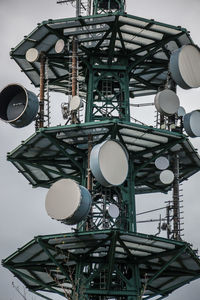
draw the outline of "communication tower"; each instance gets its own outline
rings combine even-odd
[[[200,52],[186,29],[126,14],[124,0],[93,0],[93,14],[85,16],[81,14],[82,1],[56,1],[76,3],[76,17],[42,22],[17,46],[11,51],[11,55],[36,88],[40,88],[40,100],[31,92],[19,84],[10,84],[0,92],[0,118],[17,128],[29,125],[35,118],[37,131],[8,155],[8,159],[29,182],[34,187],[44,187],[48,189],[46,200],[46,209],[49,216],[68,225],[75,226],[74,231],[61,234],[37,236],[2,262],[29,290],[45,299],[50,299],[46,293],[58,294],[68,299],[88,299],[95,300],[114,299],[125,300],[152,299],[163,299],[178,288],[200,277],[200,261],[196,253],[187,242],[182,240],[180,184],[200,170],[200,159],[188,137],[200,137],[199,121],[200,117],[199,109],[185,114],[176,92],[176,86],[187,89],[200,87]],[[167,203],[165,220],[160,220],[159,231],[166,230],[166,238],[155,235],[142,234],[137,231],[137,215],[134,197],[138,194],[168,193],[171,189],[173,193],[173,199]],[[140,102],[140,96],[155,95],[156,122],[155,126],[148,126],[134,121],[134,108],[153,104]],[[65,94],[69,101],[62,104],[62,111],[66,124],[50,127],[49,116],[50,110],[49,95],[52,91]],[[80,116],[80,109],[84,114],[84,121]],[[136,97],[139,102],[134,103]]]

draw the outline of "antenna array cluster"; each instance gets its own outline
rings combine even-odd
[[[51,218],[68,225],[76,225],[73,233],[61,235],[39,237],[2,262],[8,268],[35,293],[41,292],[44,298],[50,299],[43,294],[47,291],[66,296],[62,289],[67,289],[67,296],[71,299],[121,299],[162,299],[177,288],[199,277],[200,261],[196,254],[182,238],[182,225],[180,185],[200,169],[200,158],[188,138],[200,138],[200,109],[185,113],[177,92],[177,86],[183,89],[200,88],[200,52],[185,29],[125,14],[125,0],[94,0],[91,15],[91,1],[60,1],[56,3],[76,3],[76,17],[62,20],[49,20],[42,23],[12,51],[11,55],[36,87],[40,88],[40,97],[18,84],[10,84],[0,92],[0,119],[17,128],[21,128],[35,121],[36,133],[9,154],[8,158],[33,186],[48,188],[45,205],[47,213]],[[172,191],[172,199],[167,201],[166,216],[139,222],[138,215],[157,212],[160,208],[140,213],[136,212],[135,198],[138,194],[165,193]],[[49,96],[51,92],[63,93],[67,101],[62,103],[61,109],[65,125],[50,126],[50,107]],[[154,105],[156,112],[156,126],[145,125],[145,117],[138,122],[132,122],[136,106],[141,108]],[[159,222],[158,231],[155,235],[139,234],[136,225],[141,222]],[[151,103],[143,103],[140,98],[153,95]],[[165,230],[167,239],[160,237]],[[134,103],[135,97],[139,97],[138,104]]]

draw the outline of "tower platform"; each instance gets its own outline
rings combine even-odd
[[[54,20],[50,19],[41,23],[28,35],[24,39],[19,45],[12,49],[11,56],[16,62],[35,87],[39,87],[40,83],[40,65],[37,61],[32,63],[28,62],[25,57],[27,49],[32,48],[44,51],[48,59],[49,73],[48,75],[50,91],[67,93],[71,94],[71,85],[69,81],[69,68],[71,51],[70,46],[71,39],[75,36],[78,43],[78,55],[80,62],[79,69],[82,79],[78,78],[78,82],[81,79],[79,91],[80,96],[87,97],[87,92],[88,70],[95,74],[104,71],[109,72],[111,69],[113,73],[120,70],[128,72],[130,78],[129,87],[130,97],[155,94],[159,88],[165,84],[167,78],[169,61],[171,52],[184,45],[193,44],[189,31],[179,26],[174,26],[120,12],[116,13],[112,12],[106,14]],[[55,51],[55,44],[59,39],[63,39],[70,47],[63,53],[57,54]],[[117,76],[111,78],[115,84],[115,89],[119,90]]]
[[[28,289],[37,294],[41,294],[45,299],[52,299],[44,295],[46,291],[58,294],[65,297],[79,289],[78,299],[99,299],[100,296],[106,296],[106,299],[138,299],[137,297],[148,299],[154,298],[159,299],[165,298],[168,294],[187,283],[200,277],[200,260],[188,243],[181,241],[176,241],[145,234],[127,232],[115,229],[98,231],[66,233],[53,235],[41,236],[36,237],[3,261],[3,266],[7,268],[18,278],[25,284]]]
[[[76,184],[88,189],[92,200],[84,219],[78,217],[75,231],[69,233],[57,234],[36,237],[10,256],[2,261],[3,266],[10,270],[29,290],[45,299],[51,299],[48,293],[75,300],[135,300],[162,299],[178,288],[200,277],[200,259],[188,243],[181,241],[179,185],[200,170],[200,157],[186,135],[182,134],[184,120],[177,110],[162,112],[158,108],[156,126],[164,129],[159,129],[152,126],[140,125],[131,122],[131,105],[141,105],[132,103],[130,99],[156,94],[166,88],[175,92],[177,83],[169,67],[173,53],[189,44],[196,53],[197,49],[186,29],[130,15],[124,12],[125,1],[109,1],[95,0],[93,15],[83,16],[54,20],[50,19],[41,23],[14,48],[12,48],[10,55],[36,88],[40,87],[40,108],[36,121],[36,132],[8,154],[7,158],[29,182],[34,187],[50,188],[55,182],[65,178],[74,180]],[[135,194],[166,193],[173,189],[173,206],[169,203],[166,227],[168,239],[146,234],[137,233]],[[127,162],[127,174],[119,184],[109,180],[106,185],[96,176],[91,163],[92,151],[96,145],[108,140],[120,145]],[[50,127],[50,107],[49,92],[63,93],[69,102],[64,104],[66,124],[77,123],[69,125]],[[160,175],[165,168],[157,168],[155,163],[156,159],[163,156],[169,163],[167,169],[174,176],[173,180],[161,180]],[[116,156],[117,160],[110,165],[103,161],[116,174],[125,166],[117,165],[120,156]],[[76,95],[80,98],[80,107],[70,111],[70,102]],[[69,203],[73,202],[69,193],[65,190],[63,199]],[[84,123],[78,112],[84,101]],[[57,218],[63,222],[74,215],[74,211],[63,219]],[[186,82],[183,88],[194,88]],[[169,229],[172,219],[174,223],[173,230]],[[113,206],[117,210],[117,214],[112,213]],[[54,196],[56,206],[58,206],[57,196]],[[49,128],[45,127],[45,117]],[[111,147],[110,158],[114,152]],[[195,58],[193,62],[197,67]],[[170,220],[172,209],[173,216]]]
[[[186,136],[180,133],[157,129],[150,126],[145,126],[117,120],[94,122],[46,128],[41,129],[35,133],[14,150],[8,154],[8,158],[14,165],[27,179],[33,187],[50,187],[52,183],[62,178],[71,178],[82,184],[86,177],[88,144],[88,137],[91,136],[94,145],[106,139],[115,139],[122,143],[129,153],[129,160],[134,164],[135,182],[135,194],[144,193],[161,192],[165,193],[171,189],[171,185],[165,185],[159,179],[160,172],[155,166],[154,162],[157,157],[164,155],[172,157],[174,153],[178,153],[180,158],[180,175],[179,179],[181,183],[200,170],[200,159],[198,154]]]

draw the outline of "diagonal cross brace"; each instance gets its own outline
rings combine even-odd
[[[188,246],[187,244],[186,246],[185,246],[180,249],[179,249],[178,253],[174,256],[167,262],[165,264],[152,278],[147,281],[147,286],[149,285],[158,277],[167,269],[170,264],[174,262],[177,258],[181,256],[181,254],[185,252],[187,250]]]

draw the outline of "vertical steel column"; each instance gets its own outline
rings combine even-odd
[[[132,275],[132,277],[129,281],[129,288],[130,288],[134,291],[132,296],[128,296],[127,299],[128,300],[142,300],[142,293],[141,295],[142,290],[140,278],[140,274],[138,264],[133,264],[128,267],[130,268]]]
[[[89,135],[88,138],[88,162],[87,177],[87,189],[90,191],[92,191],[92,175],[90,167],[90,156],[92,149],[92,135]]]
[[[76,96],[77,94],[77,58],[77,41],[76,36],[73,36],[72,45],[72,97]],[[77,113],[73,111],[71,113],[71,123],[74,124],[78,123],[77,117]],[[76,0],[76,16],[77,18],[80,14],[80,0]]]
[[[80,260],[80,262],[76,264],[75,274],[74,274],[73,291],[70,299],[73,300],[80,300],[84,299],[84,288],[82,280],[83,280],[82,273],[82,263]]]
[[[76,16],[77,18],[80,14],[80,1],[82,0],[76,0]]]
[[[92,68],[90,68],[89,71],[89,77],[87,89],[87,96],[86,109],[85,118],[85,122],[91,122],[92,120],[93,102],[93,98],[94,76],[94,72]],[[93,59],[91,56],[90,61],[90,66],[94,65],[93,64]]]
[[[129,192],[129,202],[130,218],[129,222],[130,222],[129,226],[129,230],[132,231],[137,232],[136,214],[136,207],[135,190],[135,174],[134,170],[133,161],[131,158],[130,160],[129,166],[130,170],[130,178],[129,185],[130,183]]]
[[[87,11],[87,15],[91,15],[91,4],[92,0],[88,0]]]
[[[44,98],[45,88],[45,67],[46,57],[44,53],[45,52],[41,52],[40,57],[40,97],[39,114],[39,128],[43,128],[44,126],[44,104],[45,96]]]
[[[90,156],[92,149],[92,142],[93,140],[92,135],[89,135],[88,138],[88,154],[87,171],[87,190],[88,188],[89,192],[92,192],[92,173],[90,167]],[[87,231],[91,229],[93,225],[92,212],[93,214],[92,206],[86,223],[86,229]]]
[[[129,157],[129,173],[126,180],[121,189],[122,197],[123,207],[125,207],[125,211],[122,217],[121,229],[126,231],[133,232],[137,232],[136,216],[136,212],[135,193],[135,172],[133,164],[133,160]]]
[[[129,98],[130,100],[129,89],[129,76],[128,72],[125,72],[124,77],[124,96],[125,112],[125,120],[129,122],[130,122],[130,103]],[[125,64],[128,65],[128,63]]]
[[[171,231],[170,228],[170,208],[171,210],[170,206],[170,202],[166,208],[166,212],[167,224],[167,237],[169,240]]]

